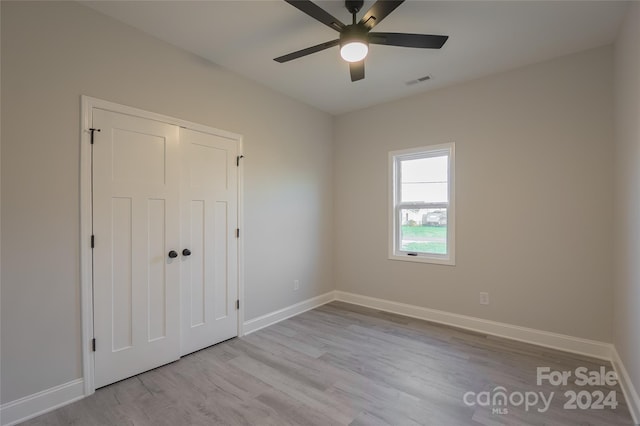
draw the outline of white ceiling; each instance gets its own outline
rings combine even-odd
[[[82,2],[92,8],[267,86],[329,113],[338,114],[459,82],[611,43],[615,38],[627,7],[625,2],[603,1],[407,1],[390,14],[374,31],[421,33],[450,35],[449,40],[440,51],[373,45],[366,60],[366,79],[351,83],[347,63],[340,59],[338,46],[282,65],[273,61],[275,57],[337,38],[338,33],[318,22],[281,0],[237,1],[116,1]],[[350,17],[342,1],[316,1],[320,6],[345,23],[350,23]],[[409,86],[404,83],[429,74],[433,80]],[[359,17],[373,4],[373,0],[366,0]]]

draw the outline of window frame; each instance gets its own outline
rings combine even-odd
[[[389,152],[389,246],[388,259],[395,260],[455,266],[455,142],[443,144],[426,146],[394,151]],[[436,157],[444,155],[448,156],[448,203],[400,202],[401,186],[400,162],[407,160]],[[407,208],[415,209],[420,208],[447,208],[447,254],[421,253],[414,255],[408,255],[416,252],[401,251],[400,238],[400,211]]]

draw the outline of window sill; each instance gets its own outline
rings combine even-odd
[[[437,264],[440,265],[455,266],[455,260],[449,257],[440,257],[418,256],[410,256],[406,254],[392,254],[388,256],[389,260],[412,262],[419,263]]]

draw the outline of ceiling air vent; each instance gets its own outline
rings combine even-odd
[[[406,85],[410,86],[413,85],[427,81],[432,79],[433,78],[429,75],[427,75],[417,79],[408,81],[407,80]]]

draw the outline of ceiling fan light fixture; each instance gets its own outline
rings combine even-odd
[[[349,70],[352,83],[364,79],[365,75],[365,67],[364,60],[368,54],[369,44],[428,49],[440,49],[447,40],[448,36],[439,35],[377,32],[370,31],[406,0],[376,0],[358,22],[357,15],[364,4],[364,0],[344,0],[346,9],[352,14],[352,21],[351,25],[346,25],[311,0],[283,0],[312,18],[339,33],[339,38],[287,54],[273,59],[280,64],[331,48],[339,45],[341,57],[349,63]],[[423,81],[419,78],[416,82]]]
[[[340,54],[343,59],[348,62],[358,62],[362,60],[367,56],[369,45],[367,31],[363,26],[355,24],[346,27],[340,34]]]
[[[363,60],[367,56],[368,52],[368,44],[365,42],[357,40],[353,40],[341,45],[340,54],[343,59],[348,62],[357,62]]]

